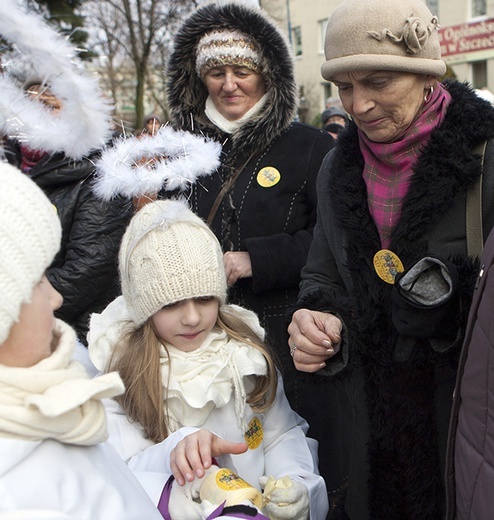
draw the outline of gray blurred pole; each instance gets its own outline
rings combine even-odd
[[[293,48],[292,43],[291,21],[290,13],[289,0],[286,0],[287,21],[287,27],[289,42],[291,47]]]

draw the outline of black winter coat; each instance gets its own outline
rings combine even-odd
[[[343,349],[314,377],[314,395],[326,392],[327,405],[334,410],[336,421],[328,431],[321,450],[324,460],[334,462],[328,469],[330,487],[347,486],[345,512],[351,520],[433,520],[442,518],[444,511],[443,476],[449,418],[459,352],[479,263],[467,256],[465,215],[466,194],[480,176],[480,158],[471,151],[477,143],[494,138],[494,108],[476,96],[470,88],[460,83],[451,83],[448,88],[452,96],[444,121],[433,132],[420,154],[408,193],[404,201],[401,217],[392,234],[390,249],[398,255],[406,270],[424,256],[438,256],[455,263],[459,276],[460,311],[450,317],[457,330],[457,339],[440,346],[427,338],[420,340],[407,363],[398,363],[393,357],[398,336],[391,319],[391,285],[381,281],[374,268],[373,256],[381,247],[378,232],[368,210],[366,185],[362,177],[363,162],[355,124],[339,138],[338,145],[323,164],[318,184],[318,218],[307,264],[303,272],[299,306],[340,314],[344,325]],[[494,225],[494,143],[489,142],[486,150],[483,183],[483,215],[485,236]]]
[[[91,184],[94,172],[94,167],[91,158],[75,161],[60,153],[43,157],[27,174],[45,193],[56,208],[62,224],[62,238],[61,247],[47,273],[47,277],[55,288],[63,297],[64,301],[56,316],[74,327],[80,340],[85,344],[91,312],[100,312],[120,293],[119,289],[117,257],[121,239],[132,214],[131,204],[118,199],[108,202],[98,199],[92,191]],[[7,143],[6,156],[10,163],[19,166],[21,158],[19,148],[13,143]]]
[[[168,79],[168,99],[172,121],[175,127],[214,138],[223,145],[220,168],[209,177],[202,178],[187,194],[193,210],[206,221],[222,187],[239,168],[244,168],[222,201],[210,226],[226,251],[248,251],[251,258],[253,277],[239,280],[230,290],[229,301],[245,306],[258,313],[278,356],[285,379],[285,390],[292,405],[311,422],[296,394],[294,379],[296,375],[287,344],[287,308],[296,302],[301,270],[306,261],[316,217],[316,177],[323,158],[333,145],[333,139],[328,133],[307,125],[293,122],[297,105],[297,88],[294,80],[292,59],[286,42],[277,28],[258,11],[232,4],[223,6],[209,5],[198,10],[189,18],[176,36],[175,49],[169,60]],[[268,85],[268,99],[261,111],[232,135],[225,134],[208,120],[203,112],[208,91],[195,72],[195,51],[198,40],[213,28],[237,29],[254,37],[259,43],[267,62],[265,74]]]

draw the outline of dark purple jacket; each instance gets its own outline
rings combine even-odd
[[[478,283],[475,290],[461,356],[455,393],[448,446],[448,457],[446,469],[447,507],[447,520],[457,519],[464,520],[486,520],[494,517],[494,232],[491,232],[485,246],[481,261],[481,268]]]

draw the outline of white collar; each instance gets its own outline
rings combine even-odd
[[[266,92],[255,105],[248,110],[241,118],[231,121],[225,118],[217,109],[209,95],[205,105],[205,114],[212,123],[226,133],[233,134],[247,122],[257,115],[263,109],[268,97],[268,93]]]
[[[258,350],[248,344],[229,339],[225,331],[214,328],[203,343],[195,352],[183,352],[167,344],[169,358],[162,348],[161,367],[162,379],[167,399],[169,426],[172,431],[183,426],[192,426],[199,427],[206,421],[213,409],[225,406],[234,397],[239,427],[246,432],[245,411],[247,396],[252,389],[245,387],[250,376],[259,376],[267,374],[267,364],[263,354]],[[245,321],[251,320],[253,313],[245,309],[235,306],[242,315]]]

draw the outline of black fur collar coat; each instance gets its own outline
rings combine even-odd
[[[322,449],[339,449],[348,456],[340,468],[334,466],[334,472],[348,481],[345,509],[351,519],[414,520],[440,519],[444,511],[443,470],[448,423],[458,355],[477,271],[477,261],[467,256],[465,214],[466,194],[480,176],[480,158],[471,151],[480,142],[492,139],[494,135],[494,108],[482,100],[465,84],[453,82],[447,85],[453,99],[443,122],[433,133],[429,142],[420,153],[414,176],[389,248],[399,256],[406,269],[426,255],[439,256],[454,262],[459,272],[461,307],[460,315],[451,317],[458,327],[457,340],[446,348],[436,348],[426,339],[417,345],[408,363],[398,363],[392,359],[398,335],[391,322],[391,286],[378,278],[373,265],[373,256],[381,248],[377,230],[368,210],[365,184],[362,177],[363,159],[359,149],[356,126],[352,126],[323,164],[318,183],[318,217],[311,251],[303,275],[299,306],[338,313],[344,322],[344,337],[342,350],[319,375],[329,377],[344,389],[345,403],[333,419],[346,425],[346,439],[328,439]],[[483,171],[483,223],[485,238],[494,224],[494,145],[488,142]]]

